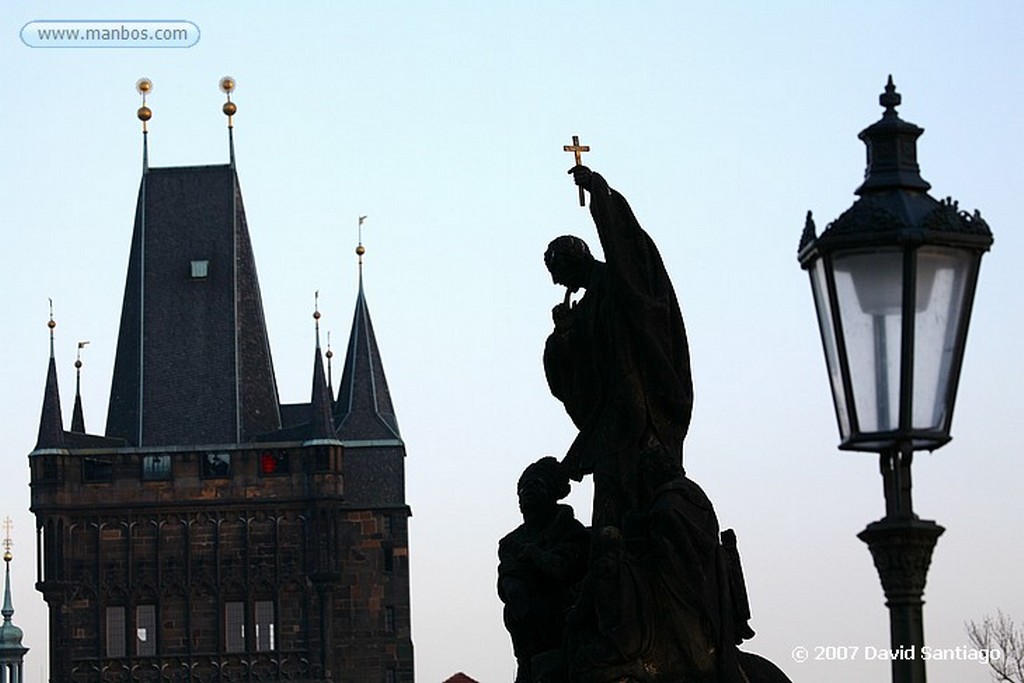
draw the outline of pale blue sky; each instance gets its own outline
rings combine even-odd
[[[561,291],[550,283],[540,257],[549,239],[570,231],[597,245],[589,215],[578,207],[562,147],[576,133],[594,150],[585,159],[628,198],[671,271],[690,333],[697,397],[685,464],[714,500],[722,525],[737,529],[758,635],[748,647],[777,661],[797,681],[887,680],[886,662],[792,662],[794,646],[888,645],[884,599],[867,549],[854,535],[884,512],[877,462],[871,455],[841,453],[808,284],[794,257],[805,214],[811,208],[821,229],[852,203],[865,166],[859,131],[879,118],[878,96],[890,72],[903,98],[901,117],[925,128],[918,156],[934,197],[952,196],[987,219],[997,240],[983,264],[950,446],[915,459],[915,509],[948,528],[938,544],[925,597],[925,642],[946,648],[967,644],[962,623],[1001,609],[1024,620],[1019,489],[1024,473],[1016,421],[1021,419],[1021,221],[1024,5],[1016,2],[703,2],[296,2],[8,2],[0,12],[0,276],[6,361],[0,368],[0,420],[7,440],[0,512],[15,519],[15,623],[25,628],[30,681],[46,666],[45,607],[36,591],[26,457],[35,441],[47,356],[47,297],[55,300],[58,360],[66,417],[71,415],[75,342],[88,339],[83,380],[87,427],[102,430],[141,161],[135,80],[152,78],[151,165],[224,163],[228,153],[219,77],[237,78],[236,150],[282,401],[308,399],[313,292],[319,289],[323,323],[342,354],[356,292],[356,218],[367,214],[365,286],[407,450],[416,680],[437,683],[460,670],[486,683],[512,680],[514,664],[494,591],[497,539],[518,523],[514,486],[521,468],[543,454],[562,455],[574,431],[545,384],[539,356]],[[201,40],[190,49],[31,49],[18,38],[24,24],[39,19],[181,19],[201,27]],[[928,669],[932,683],[988,680],[979,664],[935,662]],[[590,518],[586,488],[571,498],[582,519]]]

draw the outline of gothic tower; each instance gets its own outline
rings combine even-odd
[[[29,456],[39,555],[37,586],[50,609],[50,681],[305,681],[413,683],[408,566],[408,517],[404,481],[404,449],[360,279],[345,369],[337,399],[331,395],[321,353],[317,310],[310,402],[297,404],[280,403],[234,154],[230,79],[223,79],[230,136],[230,164],[150,169],[146,139],[148,81],[139,81],[143,96],[144,164],[133,228],[105,434],[87,434],[78,390],[71,430],[64,430],[53,345],[55,322],[50,320],[51,347],[37,445]]]

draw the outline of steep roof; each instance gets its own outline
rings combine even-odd
[[[317,311],[317,321],[316,340],[310,408],[310,439],[315,440],[334,439],[334,425],[332,413],[333,402],[325,374],[320,344],[319,325],[319,315]]]
[[[76,369],[76,385],[74,406],[70,431],[76,433],[82,434],[86,433],[83,406],[81,394],[81,371],[82,363],[80,357],[76,361],[75,365]],[[79,352],[83,344],[79,343]]]
[[[343,442],[366,441],[402,441],[367,303],[360,271],[359,287],[343,372],[335,408],[335,422],[338,436]]]
[[[105,433],[137,446],[207,443],[237,443],[281,428],[278,398],[257,276],[237,175],[232,165],[147,168],[140,184]]]
[[[63,422],[55,357],[54,353],[52,332],[53,324],[51,319],[51,330],[50,353],[37,441],[35,450],[52,449],[62,449],[66,447],[64,436]]]

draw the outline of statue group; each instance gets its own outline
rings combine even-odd
[[[638,223],[624,197],[609,187],[602,176],[578,163],[570,171],[581,194],[589,191],[591,212],[606,261],[596,261],[583,239],[568,235],[552,240],[543,258],[554,283],[566,287],[565,299],[552,310],[554,327],[544,348],[544,368],[551,393],[560,400],[579,432],[563,459],[544,457],[525,468],[517,488],[523,523],[499,541],[498,591],[517,662],[516,683],[730,683],[785,682],[790,680],[768,660],[739,650],[739,644],[754,636],[734,532],[721,530],[711,501],[683,469],[683,445],[692,412],[693,392],[686,330],[673,286],[654,242]],[[570,481],[593,476],[594,496],[591,526],[586,527],[562,501],[570,491]],[[585,292],[575,303],[570,297],[581,289]]]

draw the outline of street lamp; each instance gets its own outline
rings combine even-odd
[[[940,202],[927,194],[930,185],[920,176],[915,143],[924,130],[900,119],[895,110],[901,100],[890,77],[879,102],[884,108],[883,118],[858,134],[867,147],[867,167],[863,184],[855,191],[860,198],[818,236],[809,211],[797,257],[810,278],[841,439],[839,449],[879,453],[887,514],[858,535],[869,546],[887,598],[893,652],[904,657],[892,660],[893,681],[924,683],[922,596],[932,551],[943,528],[932,521],[919,519],[912,509],[910,472],[914,450],[933,450],[947,444],[981,257],[992,245],[991,231],[979,214],[962,212],[950,198]]]

